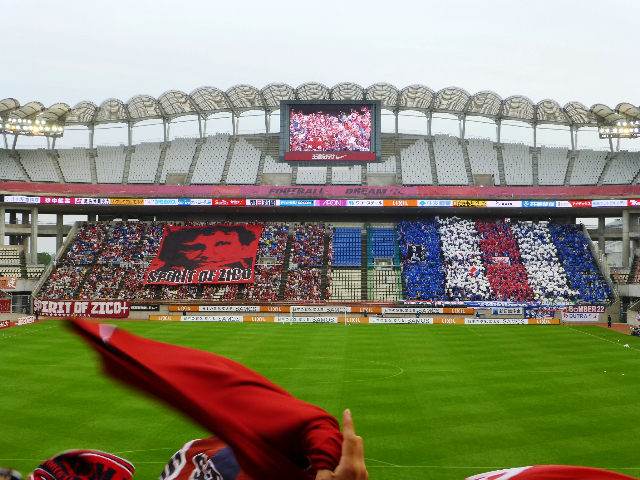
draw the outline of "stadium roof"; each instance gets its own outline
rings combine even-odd
[[[0,118],[14,117],[63,122],[67,125],[83,125],[88,126],[109,123],[134,123],[151,119],[162,119],[168,121],[180,116],[193,115],[205,118],[217,113],[226,112],[239,115],[246,111],[262,110],[267,114],[279,109],[279,100],[380,100],[383,108],[396,113],[407,110],[418,111],[428,114],[435,113],[445,113],[460,116],[478,116],[499,120],[519,121],[532,124],[552,124],[579,127],[613,123],[618,120],[640,120],[640,108],[628,103],[621,103],[613,109],[603,104],[597,104],[588,109],[580,102],[569,102],[563,108],[554,100],[546,99],[536,103],[524,96],[511,96],[505,99],[491,91],[482,91],[472,95],[460,87],[449,87],[436,92],[425,86],[416,84],[399,89],[389,83],[377,83],[365,88],[355,83],[346,82],[340,83],[331,88],[316,82],[307,82],[295,88],[283,83],[272,83],[261,89],[248,85],[236,85],[224,91],[214,87],[199,87],[189,94],[176,90],[169,90],[157,98],[147,95],[135,95],[126,103],[114,98],[107,99],[98,106],[90,101],[81,101],[72,108],[63,103],[57,103],[48,108],[39,102],[32,102],[22,105],[12,97],[0,101]]]

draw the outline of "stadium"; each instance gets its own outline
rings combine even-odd
[[[336,415],[348,400],[367,449],[367,465],[373,478],[461,478],[495,468],[552,463],[602,467],[628,475],[640,475],[640,466],[626,451],[637,439],[638,430],[624,420],[629,412],[615,407],[636,405],[639,342],[625,334],[638,323],[636,299],[640,298],[640,152],[620,150],[620,139],[632,140],[640,130],[640,108],[626,102],[612,107],[571,102],[562,107],[550,98],[535,103],[523,95],[504,98],[490,90],[472,94],[456,86],[436,91],[420,84],[399,88],[384,82],[365,87],[347,82],[330,87],[311,81],[295,88],[280,82],[265,86],[201,87],[188,94],[174,89],[156,98],[145,95],[78,104],[0,101],[4,146],[0,151],[1,225],[0,268],[5,344],[16,348],[0,354],[12,385],[27,398],[22,406],[12,396],[0,395],[4,414],[19,408],[25,415],[7,419],[4,428],[21,441],[1,441],[2,461],[30,472],[41,459],[84,442],[132,460],[141,478],[155,477],[179,445],[206,433],[162,405],[149,402],[95,375],[95,359],[55,320],[75,318],[108,319],[141,336],[218,353],[250,366],[298,396]],[[571,148],[541,145],[536,133],[549,125],[567,131]],[[96,129],[114,125],[126,133],[126,142],[112,147],[94,143]],[[503,122],[531,128],[532,144],[504,142]],[[133,130],[146,122],[161,126],[161,140],[135,143]],[[496,126],[494,138],[469,137],[467,124],[478,119]],[[578,149],[579,132],[598,133],[607,150]],[[86,133],[88,147],[60,148],[61,139],[73,129]],[[425,133],[402,133],[399,125],[408,113],[423,120]],[[263,132],[243,133],[238,125],[249,115],[264,120]],[[54,240],[56,253],[47,264],[39,263],[39,245]],[[458,136],[435,133],[442,118],[458,122]],[[189,120],[194,133],[172,138],[171,126]],[[20,148],[24,137],[46,138],[47,148]],[[91,430],[68,420],[79,412]],[[41,386],[54,393],[43,409]],[[112,424],[113,405],[124,421]],[[43,422],[57,431],[34,431]],[[223,133],[214,130],[222,120],[228,123]]]

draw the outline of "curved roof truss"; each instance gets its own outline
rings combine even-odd
[[[529,98],[519,95],[503,99],[497,93],[485,90],[472,95],[459,87],[448,87],[436,92],[424,85],[414,84],[400,89],[388,83],[380,82],[365,88],[353,82],[340,83],[331,88],[317,82],[307,82],[295,88],[277,81],[259,89],[250,85],[236,85],[225,91],[214,87],[199,87],[189,94],[176,90],[167,91],[157,98],[147,95],[135,95],[126,104],[117,99],[107,99],[98,106],[91,101],[81,101],[72,108],[63,103],[58,103],[47,109],[40,102],[31,102],[22,106],[15,98],[0,99],[0,116],[5,117],[11,114],[19,118],[36,117],[51,121],[56,120],[71,124],[91,126],[96,124],[116,122],[134,123],[145,120],[161,118],[168,121],[183,115],[196,115],[205,117],[222,112],[231,112],[237,115],[250,110],[261,110],[269,113],[278,109],[281,100],[380,100],[383,108],[395,112],[413,110],[429,114],[435,112],[447,113],[457,116],[481,116],[496,120],[504,119],[534,124],[554,124],[579,127],[594,126],[626,119],[640,119],[640,108],[628,103],[621,103],[613,109],[603,104],[597,104],[588,109],[580,102],[569,102],[563,108],[554,100],[546,99],[535,104]]]

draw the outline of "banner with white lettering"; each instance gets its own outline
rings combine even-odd
[[[126,301],[100,301],[90,300],[84,301],[62,300],[36,300],[34,303],[34,309],[40,316],[57,317],[81,317],[104,318],[125,318],[129,316],[130,302]]]
[[[262,231],[262,225],[224,224],[215,224],[206,226],[166,226],[160,248],[145,277],[144,284],[229,284],[254,283],[254,267],[259,241]]]
[[[280,316],[276,318],[275,322],[282,323],[338,323],[338,317],[288,317]]]
[[[600,315],[599,313],[580,313],[562,312],[562,321],[579,322],[598,322]]]
[[[208,315],[200,316],[190,315],[186,315],[181,318],[181,322],[243,322],[243,316],[218,316]]]

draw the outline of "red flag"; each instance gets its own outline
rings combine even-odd
[[[465,480],[572,480],[635,480],[634,478],[621,474],[594,468],[572,466],[552,465],[541,465],[507,469],[471,476]]]
[[[342,437],[337,420],[321,408],[297,399],[283,389],[247,367],[226,358],[210,353],[141,338],[113,326],[75,319],[71,326],[100,353],[107,372],[115,378],[165,401],[187,415],[231,446],[241,468],[255,480],[301,480],[314,478],[318,469],[336,470],[341,455]]]

